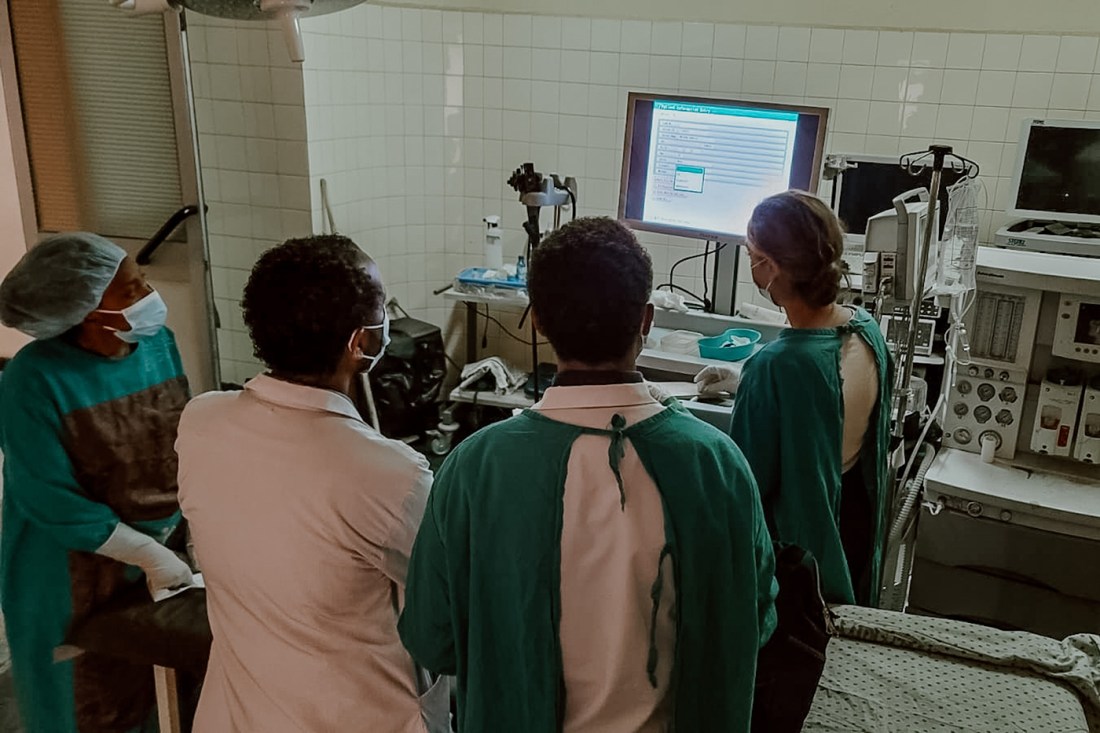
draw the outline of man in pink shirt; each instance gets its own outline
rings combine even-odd
[[[458,675],[459,729],[465,733],[552,733],[700,731],[748,732],[757,654],[776,626],[773,552],[754,479],[740,451],[728,436],[690,415],[676,403],[656,400],[634,366],[652,322],[650,258],[627,229],[610,219],[579,219],[551,235],[533,255],[527,283],[536,324],[558,356],[558,379],[534,409],[485,429],[462,442],[439,471],[411,561],[406,608],[400,622],[401,636],[416,660],[434,672]]]
[[[449,696],[445,682],[428,685],[401,644],[395,626],[413,539],[421,520],[432,477],[423,458],[401,443],[384,438],[362,420],[351,398],[355,380],[381,358],[389,338],[383,288],[376,264],[346,237],[328,236],[288,241],[260,258],[245,289],[243,308],[256,353],[271,370],[248,383],[242,392],[203,395],[189,405],[181,421],[177,446],[180,460],[180,505],[191,527],[196,552],[206,581],[213,647],[195,725],[196,733],[330,733],[337,730],[382,733],[433,733],[448,730]]]

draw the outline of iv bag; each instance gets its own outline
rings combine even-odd
[[[981,182],[977,179],[966,177],[948,189],[948,214],[940,251],[932,293],[939,296],[952,296],[974,290],[976,283],[976,264],[979,224],[978,198],[981,191]]]

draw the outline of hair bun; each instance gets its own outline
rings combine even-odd
[[[748,224],[748,234],[755,246],[773,260],[795,287],[796,294],[812,307],[822,307],[836,301],[844,273],[842,257],[844,245],[843,232],[835,215],[821,199],[802,191],[790,191],[767,198],[755,208]]]

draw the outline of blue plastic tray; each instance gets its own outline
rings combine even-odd
[[[698,343],[700,357],[710,359],[726,361],[738,361],[751,356],[761,338],[761,333],[753,329],[736,328],[725,331],[722,335],[700,339]],[[749,339],[749,343],[739,346],[726,346],[734,336]]]
[[[456,278],[458,282],[467,285],[474,285],[488,287],[508,288],[518,290],[526,289],[526,282],[518,279],[508,279],[492,278],[486,277],[486,273],[494,272],[486,268],[478,267],[472,267],[461,271]]]

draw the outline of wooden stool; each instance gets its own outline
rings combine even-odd
[[[114,601],[73,628],[63,647],[58,650],[63,658],[70,658],[84,651],[112,656],[137,665],[147,665],[153,669],[160,733],[184,733],[177,679],[178,671],[203,678],[208,660],[212,636],[207,618],[205,589],[193,589],[157,604],[153,603],[143,585],[130,593]]]

